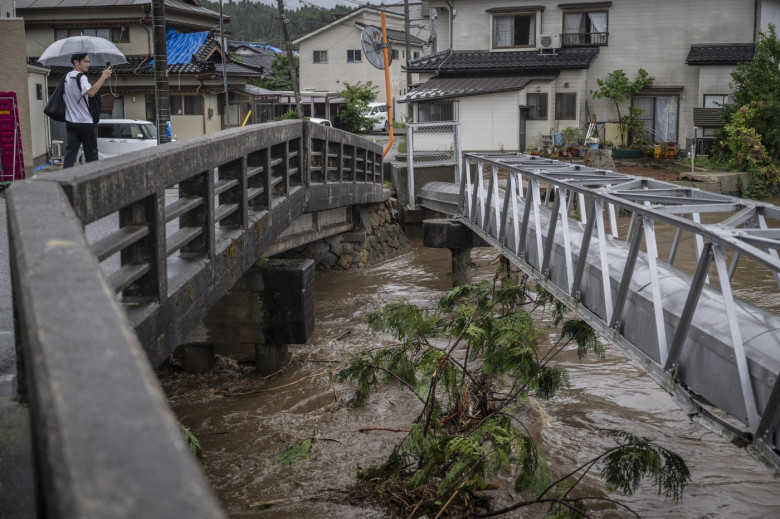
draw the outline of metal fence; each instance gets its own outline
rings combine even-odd
[[[462,151],[461,142],[460,123],[456,121],[450,122],[420,123],[407,124],[406,131],[408,166],[409,198],[409,208],[415,208],[414,168],[444,166],[454,166],[455,172],[454,182],[460,182],[461,174],[461,163],[460,159]]]

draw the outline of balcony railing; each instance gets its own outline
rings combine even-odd
[[[565,47],[576,47],[599,46],[604,46],[608,44],[608,32],[580,32],[576,33],[562,33],[562,45]]]

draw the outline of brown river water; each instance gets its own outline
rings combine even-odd
[[[401,297],[421,305],[433,304],[450,286],[450,251],[424,248],[419,238],[410,233],[410,246],[393,257],[361,270],[316,272],[316,330],[307,344],[290,346],[291,363],[279,373],[264,380],[255,373],[251,351],[235,351],[231,357],[218,357],[218,365],[206,374],[190,375],[169,365],[158,372],[179,421],[192,429],[204,449],[201,464],[228,516],[235,518],[381,518],[383,511],[309,499],[328,489],[342,490],[355,481],[357,469],[381,462],[402,435],[391,432],[357,432],[366,427],[404,429],[419,411],[419,401],[395,388],[385,388],[371,398],[369,406],[351,410],[342,405],[354,391],[350,384],[330,383],[328,369],[335,371],[361,349],[392,343],[389,337],[372,336],[363,321],[366,313]],[[545,454],[550,477],[561,476],[614,444],[600,430],[620,429],[651,438],[683,455],[693,475],[680,503],[659,496],[648,481],[634,497],[605,493],[598,477],[584,479],[581,492],[622,500],[643,517],[722,517],[761,518],[780,517],[780,482],[750,455],[689,418],[660,387],[615,348],[606,345],[606,359],[587,358],[578,361],[575,348],[567,350],[557,359],[569,372],[571,387],[549,402],[532,402],[521,418]],[[303,437],[315,439],[309,459],[291,467],[283,467],[274,458],[287,447]],[[497,254],[489,249],[474,249],[472,259],[478,264],[477,279],[488,279],[495,273]],[[547,313],[537,313],[542,339],[554,344],[560,334],[551,324]],[[503,488],[492,493],[498,505],[511,503],[509,478],[499,478]],[[542,517],[543,508],[519,510],[505,517]],[[274,506],[258,511],[257,503],[279,500]],[[218,391],[227,389],[243,396],[225,396]],[[629,516],[606,511],[604,517]]]

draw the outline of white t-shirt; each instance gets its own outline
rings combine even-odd
[[[66,82],[64,90],[64,98],[66,106],[66,121],[74,123],[86,123],[93,124],[93,120],[88,107],[87,92],[92,86],[84,74],[80,79],[80,89],[75,80],[80,72],[73,70],[66,75]]]

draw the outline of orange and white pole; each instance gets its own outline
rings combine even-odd
[[[389,58],[390,54],[387,36],[385,12],[381,12],[382,38],[382,44],[384,60],[384,65],[386,88],[386,99],[388,118],[389,141],[383,152],[383,157],[387,155],[393,144],[394,139],[393,126],[393,114],[389,66],[390,62]]]

